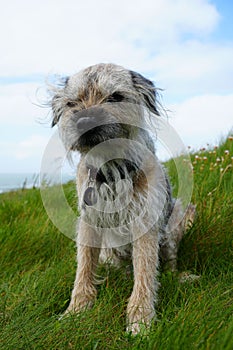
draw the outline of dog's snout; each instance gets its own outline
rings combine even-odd
[[[91,108],[74,113],[74,116],[78,130],[82,133],[101,125],[106,123],[106,120],[109,120],[109,115],[101,108],[100,108],[95,107]]]
[[[79,131],[88,131],[90,129],[94,128],[95,126],[94,118],[92,117],[82,117],[77,120],[77,126]]]

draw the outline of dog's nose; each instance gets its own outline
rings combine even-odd
[[[94,120],[94,118],[90,117],[82,117],[78,119],[77,124],[78,130],[81,132],[85,132],[95,127],[96,126]]]

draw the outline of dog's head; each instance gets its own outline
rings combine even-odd
[[[57,90],[53,97],[52,102],[53,117],[52,126],[58,124],[59,129],[63,142],[68,150],[77,150],[81,152],[87,152],[94,146],[106,140],[118,138],[130,138],[135,129],[132,125],[144,125],[139,121],[143,119],[145,109],[154,114],[159,115],[157,104],[156,88],[152,82],[138,73],[123,68],[113,64],[99,64],[87,68],[76,74],[66,79],[63,87]]]

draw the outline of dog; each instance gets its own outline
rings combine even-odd
[[[185,214],[180,199],[173,199],[170,183],[165,170],[156,157],[155,145],[156,119],[161,117],[161,108],[158,99],[158,90],[151,81],[138,73],[114,64],[98,64],[87,68],[65,79],[63,85],[53,90],[51,102],[53,117],[52,126],[57,125],[61,139],[68,152],[79,152],[81,156],[78,166],[76,181],[80,215],[77,230],[77,271],[70,303],[65,313],[79,312],[93,305],[97,295],[96,284],[96,268],[99,261],[105,261],[118,265],[128,257],[132,260],[134,279],[134,287],[127,306],[127,331],[133,334],[137,334],[150,327],[152,321],[155,317],[155,306],[158,287],[158,269],[160,261],[172,271],[176,270],[177,253],[180,240],[193,216],[194,210],[191,204]]]

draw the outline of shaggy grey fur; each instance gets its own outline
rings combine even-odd
[[[165,171],[157,159],[153,139],[156,133],[156,120],[159,116],[159,105],[157,99],[157,91],[153,83],[139,74],[113,64],[100,64],[89,67],[65,80],[64,86],[53,90],[52,108],[53,112],[53,125],[58,125],[60,136],[67,150],[80,152],[81,158],[77,173],[77,189],[81,214],[78,225],[77,245],[78,249],[77,259],[78,263],[76,276],[70,304],[66,312],[77,312],[92,305],[96,297],[95,272],[99,259],[117,264],[128,256],[132,258],[134,273],[134,286],[127,308],[127,329],[135,335],[150,324],[155,315],[155,303],[158,284],[157,275],[160,258],[170,269],[175,270],[178,246],[192,211],[190,207],[188,216],[184,214],[180,201],[172,198],[170,183]],[[172,212],[175,213],[171,223],[170,217]]]

